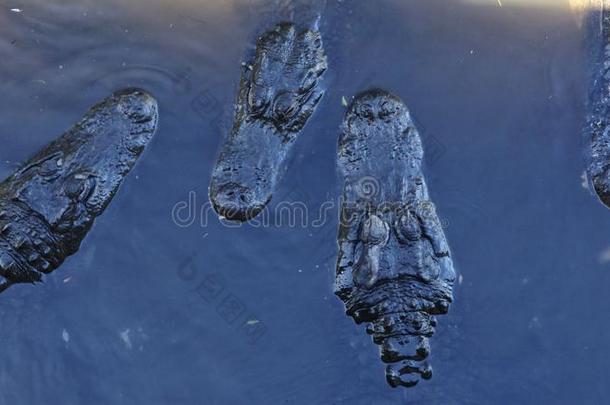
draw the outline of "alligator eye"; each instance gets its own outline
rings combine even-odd
[[[39,175],[44,178],[50,178],[55,177],[62,168],[64,164],[63,159],[63,154],[60,152],[58,152],[53,154],[35,162],[28,165],[22,168],[19,172],[21,174],[25,173],[30,170],[35,171]]]
[[[266,109],[268,105],[268,102],[264,95],[264,91],[257,91],[257,87],[252,86],[249,91],[248,98],[248,102],[250,110],[253,115],[259,115],[263,113]]]
[[[299,92],[302,94],[308,93],[316,84],[318,79],[319,74],[318,76],[312,69],[308,70],[303,79],[300,88]]]
[[[409,241],[415,241],[421,238],[421,230],[419,224],[417,220],[411,213],[407,211],[407,213],[403,215],[396,221],[395,228],[398,240],[403,243],[407,243]]]
[[[52,158],[45,161],[41,163],[38,167],[38,174],[44,177],[52,177],[57,174],[63,163],[60,157],[56,159]]]
[[[376,215],[370,215],[362,224],[361,233],[361,237],[362,241],[372,244],[385,244],[388,238],[389,228],[387,224],[380,218]]]
[[[276,98],[274,102],[274,113],[276,118],[283,119],[288,119],[293,117],[298,111],[298,100],[294,96],[292,92],[287,91],[279,94]]]
[[[95,178],[87,174],[76,174],[70,178],[65,188],[66,195],[67,195],[72,199],[76,201],[82,202],[86,202],[93,192],[95,188],[96,184]]]

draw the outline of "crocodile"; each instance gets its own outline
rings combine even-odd
[[[338,148],[338,169],[344,180],[338,236],[339,253],[336,268],[335,293],[345,304],[346,314],[354,319],[357,324],[367,323],[366,329],[380,349],[382,362],[386,363],[386,380],[392,386],[414,386],[421,379],[430,379],[433,370],[426,360],[430,352],[430,340],[437,324],[435,315],[446,314],[453,299],[453,286],[456,276],[449,248],[435,206],[430,200],[421,167],[423,158],[422,141],[405,104],[396,96],[384,90],[373,89],[357,95],[348,107],[342,126]]]
[[[17,283],[34,283],[42,281],[42,277],[58,268],[66,258],[76,253],[95,220],[105,209],[155,133],[158,120],[158,108],[156,100],[143,90],[132,88],[116,92],[91,108],[77,124],[42,149],[0,184],[0,292]]]
[[[232,128],[225,140],[212,173],[209,194],[213,207],[220,216],[230,220],[244,222],[256,217],[268,204],[282,176],[284,164],[297,138],[316,109],[324,93],[320,80],[327,69],[327,60],[319,30],[316,22],[304,27],[291,22],[281,22],[258,38],[253,58],[244,63],[236,103]]]
[[[587,166],[587,176],[590,187],[605,206],[610,208],[610,0],[588,0],[582,14],[584,21],[589,57],[593,67],[590,83],[586,120],[583,132],[587,146],[586,160]]]

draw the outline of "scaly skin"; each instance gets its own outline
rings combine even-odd
[[[413,386],[422,378],[431,378],[432,369],[425,361],[430,351],[429,339],[435,331],[435,315],[446,313],[452,300],[452,288],[455,276],[449,249],[433,204],[430,200],[421,168],[423,153],[420,137],[403,102],[395,96],[381,90],[371,90],[356,97],[346,114],[339,142],[338,165],[344,179],[344,184],[340,226],[338,235],[339,253],[336,275],[335,292],[346,305],[346,313],[359,324],[365,322],[369,324],[367,331],[381,348],[381,360],[388,364],[386,371],[387,382],[392,386]]]
[[[584,133],[589,146],[587,156],[587,172],[590,183],[602,203],[610,208],[610,135],[609,131],[610,117],[610,0],[590,0],[588,6],[584,11],[586,38],[592,58],[593,73],[589,95],[588,111]]]
[[[213,171],[209,195],[215,209],[219,215],[231,220],[246,221],[258,215],[271,199],[281,175],[284,162],[296,139],[315,110],[323,94],[320,79],[327,66],[319,32],[311,29],[297,30],[292,23],[281,23],[258,38],[254,59],[245,64],[238,94],[233,128],[225,142]]]
[[[116,93],[96,105],[71,129],[40,151],[18,170],[0,184],[0,275],[4,279],[0,286],[0,291],[15,283],[32,283],[41,281],[42,276],[58,268],[67,257],[76,253],[95,220],[106,208],[156,130],[158,115],[157,103],[154,98],[142,90],[128,89]]]

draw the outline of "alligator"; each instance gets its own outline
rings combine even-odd
[[[0,184],[0,292],[17,283],[34,283],[42,281],[42,277],[58,268],[66,258],[76,253],[96,218],[103,213],[126,176],[132,168],[155,133],[158,119],[158,109],[156,100],[143,90],[131,88],[116,92],[91,108],[77,124],[42,149]]]
[[[440,220],[430,199],[421,167],[423,158],[422,142],[406,106],[397,96],[380,89],[373,89],[357,95],[348,108],[343,122],[338,148],[338,166],[344,182],[338,238],[339,252],[336,271],[335,293],[345,304],[346,314],[354,319],[357,324],[368,323],[367,331],[380,348],[382,362],[387,363],[386,378],[391,387],[414,386],[421,379],[429,379],[432,375],[432,367],[425,361],[430,352],[429,340],[433,334],[437,323],[435,315],[446,314],[453,299],[453,286],[456,276],[449,249]]]
[[[586,121],[583,132],[588,145],[586,154],[587,160],[587,175],[590,187],[596,194],[604,205],[610,208],[610,55],[610,0],[589,0],[583,15],[585,24],[586,40],[589,49],[589,56],[593,66],[589,95]]]
[[[324,93],[321,83],[321,78],[327,68],[327,60],[323,47],[321,36],[316,23],[304,28],[288,22],[278,24],[258,38],[254,57],[248,62],[244,63],[236,103],[233,126],[224,142],[212,173],[209,196],[215,210],[220,216],[230,220],[244,222],[256,217],[269,203],[283,172],[283,166],[296,140],[319,103]]]

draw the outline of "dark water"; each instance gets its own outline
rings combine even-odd
[[[326,96],[298,143],[271,210],[281,202],[302,202],[308,209],[307,227],[272,219],[267,226],[226,227],[210,213],[207,224],[188,221],[176,224],[172,209],[193,195],[192,209],[205,208],[210,171],[230,116],[242,56],[258,31],[274,22],[275,5],[250,1],[37,1],[0,3],[1,90],[0,95],[0,175],[6,176],[35,151],[70,127],[91,105],[117,88],[134,85],[146,88],[159,99],[162,121],[155,139],[79,252],[40,286],[18,286],[1,295],[0,404],[373,404],[606,403],[610,394],[607,310],[610,298],[610,214],[582,185],[583,166],[579,130],[584,112],[586,65],[578,20],[561,0],[538,5],[445,0],[364,2],[329,0],[322,26],[329,55]],[[408,104],[426,141],[427,178],[462,278],[450,314],[441,318],[431,347],[435,378],[409,390],[388,388],[376,348],[365,333],[343,314],[342,304],[332,293],[336,248],[337,211],[331,208],[325,220],[316,221],[320,207],[332,206],[340,188],[335,173],[336,140],[344,109],[340,99],[377,85],[399,94]]]

